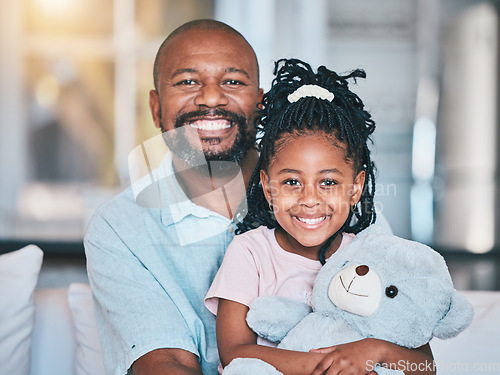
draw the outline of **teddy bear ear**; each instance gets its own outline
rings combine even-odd
[[[433,335],[438,338],[443,339],[448,339],[456,336],[466,328],[472,321],[474,313],[471,303],[461,294],[455,291],[454,291],[452,295],[449,311],[446,314],[438,323],[434,330]]]

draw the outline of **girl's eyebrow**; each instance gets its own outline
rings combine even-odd
[[[303,172],[299,170],[290,168],[284,168],[277,173],[278,175],[288,173],[302,174]],[[339,169],[335,168],[330,168],[332,169],[324,169],[319,171],[320,174],[326,174],[331,173],[343,175],[343,174]]]
[[[322,174],[333,173],[343,175],[343,174],[340,170],[336,168],[331,168],[333,169],[324,169],[319,172]]]
[[[302,174],[303,172],[299,170],[288,168],[284,168],[277,173],[278,175],[288,173]]]

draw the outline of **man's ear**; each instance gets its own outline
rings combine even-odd
[[[269,181],[269,177],[267,173],[263,170],[260,170],[260,176],[261,184],[265,197],[270,205],[272,201],[271,188]]]
[[[353,187],[351,199],[351,205],[354,205],[358,203],[361,197],[363,190],[366,176],[365,171],[360,171],[356,177],[355,178],[353,185]]]
[[[156,128],[161,128],[161,121],[160,100],[158,92],[155,90],[150,90],[149,95],[149,105],[153,120]]]

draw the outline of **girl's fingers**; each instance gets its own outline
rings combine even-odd
[[[333,363],[334,362],[326,363],[325,364],[324,360],[320,362],[312,373],[311,375],[324,375],[326,371],[330,369],[330,367]]]

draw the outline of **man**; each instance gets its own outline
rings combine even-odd
[[[182,25],[167,38],[158,51],[154,67],[155,89],[150,92],[150,107],[155,125],[164,133],[166,142],[172,150],[167,159],[166,165],[172,173],[157,184],[161,203],[158,207],[139,204],[131,187],[99,209],[91,222],[85,241],[89,278],[95,299],[97,317],[105,365],[109,374],[215,374],[218,363],[215,334],[215,317],[204,307],[203,299],[220,264],[226,247],[233,237],[231,222],[239,202],[244,201],[245,187],[233,181],[248,181],[258,158],[257,152],[252,148],[255,138],[253,119],[263,94],[259,86],[258,64],[254,51],[241,34],[225,24],[211,20],[198,20]],[[207,161],[200,164],[199,152]]]

